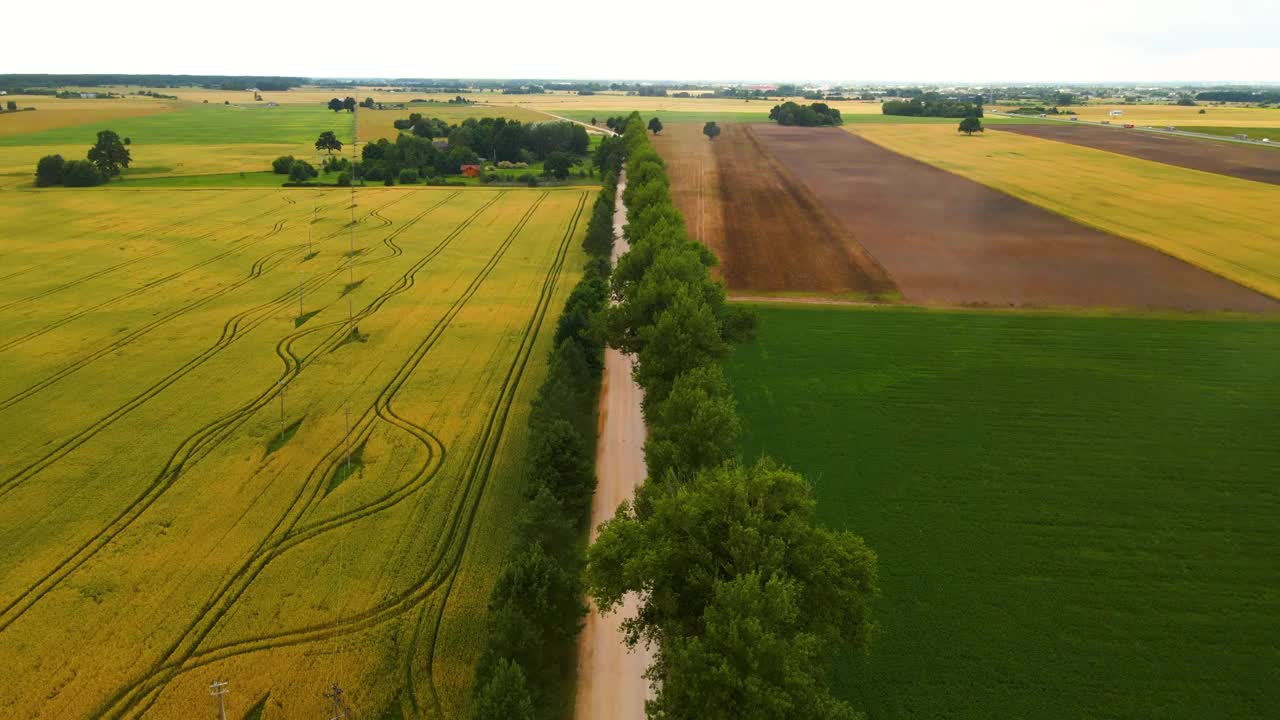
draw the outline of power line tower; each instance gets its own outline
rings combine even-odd
[[[219,720],[226,720],[226,713],[224,699],[224,695],[228,692],[227,687],[227,681],[220,680],[216,680],[210,683],[210,694],[216,698],[218,703],[218,714]]]

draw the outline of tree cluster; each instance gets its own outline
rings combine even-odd
[[[882,103],[882,113],[886,115],[956,118],[983,117],[983,107],[980,97],[971,101],[947,98],[936,92],[927,92],[908,100],[890,100]]]
[[[60,155],[45,156],[38,161],[36,171],[36,186],[41,187],[64,185],[70,187],[86,187],[99,185],[120,174],[121,170],[128,167],[131,161],[130,150],[125,146],[130,143],[126,137],[123,141],[115,131],[104,130],[97,133],[97,141],[88,151],[86,161],[67,161]]]
[[[740,420],[720,364],[734,343],[752,338],[756,317],[726,303],[723,286],[709,275],[716,258],[703,245],[691,239],[673,203],[664,164],[649,143],[644,122],[634,113],[625,130],[629,252],[621,257],[609,283],[615,303],[604,311],[603,329],[608,344],[636,357],[634,376],[645,392],[643,408],[649,435],[644,448],[649,475],[634,501],[621,506],[588,551],[586,592],[603,612],[615,609],[629,592],[641,594],[640,613],[624,625],[629,644],[647,643],[656,653],[648,673],[656,697],[647,706],[649,717],[670,720],[763,718],[850,718],[853,712],[832,696],[826,684],[830,658],[838,648],[864,648],[870,629],[866,606],[876,589],[876,559],[858,536],[817,527],[809,486],[799,475],[768,460],[746,467],[735,459]]]
[[[473,720],[557,720],[563,716],[563,701],[585,608],[581,580],[584,557],[581,536],[588,522],[595,483],[596,409],[603,365],[603,344],[595,327],[608,299],[616,168],[612,168],[594,205],[584,244],[590,258],[582,278],[571,292],[556,327],[547,376],[539,390],[529,419],[524,508],[518,519],[512,554],[501,568],[489,602],[491,624],[475,675],[470,716]]]
[[[772,108],[768,117],[782,125],[790,125],[806,127],[843,125],[843,120],[839,110],[831,107],[824,103],[816,102],[809,105],[800,105],[790,100]]]
[[[333,98],[327,103],[327,108],[335,112],[340,112],[344,110],[350,112],[354,112],[357,105],[356,100],[348,95],[345,99]]]
[[[394,142],[384,139],[364,146],[357,176],[372,180],[396,177],[404,168],[413,168],[424,178],[459,174],[463,164],[480,164],[482,155],[494,163],[530,163],[543,160],[545,172],[556,179],[567,179],[571,167],[587,154],[590,142],[585,129],[576,123],[558,122],[527,124],[504,118],[469,118],[454,126],[436,118],[424,118],[420,113],[412,113],[407,120],[396,121],[397,128],[412,128],[413,135],[400,135]],[[447,139],[447,149],[435,146],[434,139]]]

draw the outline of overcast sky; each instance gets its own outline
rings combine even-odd
[[[0,72],[241,74],[340,77],[594,78],[682,80],[1023,82],[1192,81],[1280,82],[1280,0],[1078,0],[1052,3],[1033,0],[912,0],[869,3],[799,0],[776,2],[643,0],[631,2],[484,0],[457,3],[243,0],[204,2],[46,0],[8,3],[0,46]]]

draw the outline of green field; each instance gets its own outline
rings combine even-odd
[[[1215,126],[1179,126],[1179,130],[1231,137],[1241,134],[1246,134],[1252,139],[1269,138],[1280,147],[1280,127],[1237,127]]]
[[[738,348],[727,369],[743,416],[745,457],[767,452],[795,466],[814,482],[823,521],[861,533],[880,556],[882,594],[877,616],[881,632],[868,657],[843,660],[837,678],[848,698],[872,718],[1258,718],[1280,707],[1280,500],[1276,483],[1280,462],[1280,322],[1251,318],[1139,317],[762,306],[759,340]]]
[[[0,500],[0,651],[10,689],[0,697],[0,718],[197,717],[212,676],[233,678],[227,717],[242,718],[260,700],[271,718],[323,716],[325,685],[340,679],[363,717],[464,717],[475,662],[484,645],[489,590],[510,543],[509,525],[522,499],[526,424],[532,395],[542,380],[556,314],[581,270],[582,213],[591,190],[369,188],[350,190],[209,189],[116,191],[99,189],[3,193],[0,217],[8,231],[0,239],[0,434],[4,439]]]
[[[108,128],[140,145],[293,144],[314,141],[320,130],[334,130],[340,140],[349,143],[353,135],[353,115],[346,112],[335,113],[320,105],[282,105],[271,107],[258,103],[250,105],[193,105],[173,112],[115,119],[14,135],[0,136],[0,147],[37,146],[92,145],[97,131]]]

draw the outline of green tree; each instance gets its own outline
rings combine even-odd
[[[649,434],[645,444],[645,457],[650,478],[662,481],[671,476],[691,475],[720,465],[734,455],[740,429],[736,408],[727,383],[718,363],[690,369],[676,378],[668,395],[657,407],[649,423]]]
[[[341,151],[343,147],[343,143],[338,139],[333,131],[324,131],[319,136],[315,144],[316,150],[327,150],[331,155],[334,150]]]
[[[714,140],[721,132],[721,130],[715,121],[709,121],[705,124],[702,133],[712,140]]]
[[[116,132],[109,130],[98,131],[96,144],[88,151],[88,160],[96,165],[105,179],[118,175],[122,167],[127,168],[131,160],[129,151],[125,146]]]
[[[652,117],[648,123],[648,128],[654,135],[658,134],[662,131],[663,127],[661,120],[657,117]]]
[[[970,136],[975,132],[982,132],[984,129],[980,119],[976,117],[966,117],[959,123],[958,131]]]
[[[290,168],[289,175],[291,181],[296,182],[305,182],[313,178],[317,177],[318,173],[314,167],[304,160],[295,160]]]
[[[356,100],[352,97],[347,96],[342,102],[342,108],[350,112],[354,112],[357,105]]]
[[[333,98],[328,102],[327,107],[331,110],[335,112],[341,112],[344,108],[343,101],[337,98]]]
[[[504,658],[497,663],[490,678],[479,687],[473,699],[470,715],[471,720],[535,720],[535,713],[525,675],[519,664]]]
[[[717,584],[715,594],[702,616],[703,629],[698,635],[669,637],[663,649],[663,682],[649,716],[673,720],[706,720],[717,718],[740,720],[772,720],[776,718],[805,718],[809,720],[853,720],[856,716],[849,707],[833,697],[822,681],[829,662],[819,637],[806,631],[798,600],[802,590],[794,579],[751,572]]]
[[[67,161],[63,170],[63,184],[69,187],[88,187],[102,184],[105,180],[101,170],[94,163],[87,161]]]
[[[8,111],[16,111],[18,108],[17,102],[13,100],[7,100],[7,107]]]
[[[376,105],[372,97],[366,97],[365,100],[360,103],[360,106],[371,109]]]
[[[644,597],[637,616],[622,622],[627,643],[658,642],[655,676],[659,707],[666,702],[676,718],[697,718],[696,687],[728,697],[753,698],[761,685],[796,688],[810,686],[816,694],[825,694],[823,669],[817,662],[833,650],[864,650],[871,630],[869,603],[876,591],[876,556],[856,534],[819,527],[813,519],[815,504],[808,485],[798,474],[765,459],[751,467],[728,465],[705,471],[687,483],[643,483],[634,502],[624,503],[604,526],[588,552],[586,591],[602,611],[613,611],[631,591]],[[670,674],[674,664],[693,673],[692,664],[718,656],[729,663],[706,667],[686,684]],[[728,655],[755,644],[760,652],[730,660]],[[804,712],[772,714],[764,713],[748,717],[808,717]],[[810,679],[788,677],[815,665]],[[755,635],[735,637],[735,626]],[[788,691],[796,707],[809,707]],[[726,717],[723,710],[700,717]],[[742,708],[737,702],[724,706],[725,710]],[[692,707],[687,713],[671,706]],[[701,637],[701,647],[689,645]]]
[[[295,161],[295,157],[287,155],[276,158],[272,163],[273,172],[276,174],[288,175]]]
[[[574,158],[569,154],[563,151],[552,151],[546,158],[544,162],[544,174],[549,175],[559,180],[565,180],[569,175],[569,169],[574,163]]]
[[[60,155],[56,154],[42,157],[38,162],[36,172],[36,186],[45,187],[62,184],[65,165],[65,159]]]
[[[715,314],[702,296],[680,285],[673,295],[670,307],[658,315],[654,324],[640,329],[640,337],[643,343],[634,372],[635,378],[644,389],[646,407],[665,400],[677,376],[694,368],[720,361],[727,355],[730,348],[721,338],[719,324]]]

